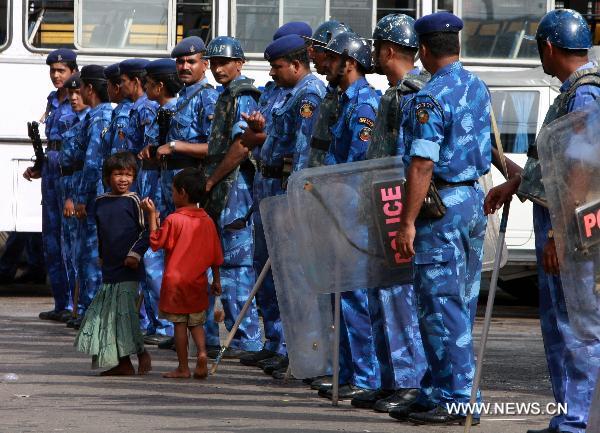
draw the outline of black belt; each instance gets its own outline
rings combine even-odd
[[[49,140],[47,143],[46,150],[49,151],[60,151],[62,147],[62,142],[58,140]]]
[[[160,163],[154,159],[150,160],[147,159],[143,159],[141,165],[141,169],[144,170],[160,170]]]
[[[61,166],[60,168],[61,176],[70,176],[74,174],[75,172],[80,171],[83,169],[83,165],[84,165],[83,161],[74,161],[76,162],[72,165],[68,166]]]
[[[528,158],[539,159],[537,146],[530,146],[528,147],[527,156],[530,157]]]
[[[472,180],[468,181],[454,182],[448,182],[442,179],[438,178],[434,178],[434,182],[435,186],[439,189],[452,188],[456,187],[465,186],[474,187],[477,182]]]
[[[258,167],[261,174],[264,178],[268,178],[283,179],[283,165],[275,166],[270,166],[265,164],[261,161],[258,162]]]
[[[161,161],[161,168],[168,170],[175,170],[187,168],[191,167],[198,168],[202,162],[199,160],[194,158],[176,159],[172,159],[167,157],[166,161]]]
[[[327,152],[328,151],[330,146],[331,140],[326,140],[315,137],[312,137],[311,142],[310,144],[311,148]]]

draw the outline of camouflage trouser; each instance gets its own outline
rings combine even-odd
[[[369,290],[369,309],[372,320],[373,334],[375,341],[376,353],[381,372],[381,388],[389,390],[408,388],[418,388],[427,366],[418,325],[415,295],[412,285],[401,285],[384,288]]]
[[[60,170],[58,161],[59,151],[47,151],[47,157],[42,166],[41,188],[42,192],[42,228],[44,255],[48,274],[50,281],[55,304],[54,308],[57,312],[71,307],[69,286],[65,264],[63,258],[61,243],[62,213],[60,178]]]
[[[61,232],[61,237],[63,261],[65,265],[70,294],[74,292],[77,281],[77,271],[75,251],[74,241],[76,240],[77,222],[74,216],[65,217],[63,214],[61,222],[62,229]],[[67,198],[67,191],[70,191],[72,187],[72,176],[63,176],[60,178],[61,190],[61,202],[63,206]],[[71,302],[72,300],[72,296],[70,296]]]
[[[164,210],[163,214],[161,216],[162,220],[175,211],[175,206],[173,201],[172,192],[173,179],[176,174],[182,170],[178,169],[174,170],[160,170],[160,185],[162,200],[162,206]]]
[[[557,403],[567,404],[567,413],[554,416],[550,423],[550,427],[562,432],[571,432],[584,433],[595,386],[600,368],[600,341],[596,340],[583,341],[574,333],[569,321],[562,283],[560,277],[546,274],[542,265],[543,249],[548,239],[547,234],[552,227],[548,210],[534,203],[533,208],[533,220],[535,234],[540,303],[540,320],[547,361],[554,397]]]
[[[84,315],[101,285],[102,277],[99,261],[98,246],[97,230],[94,217],[88,214],[86,218],[79,220],[78,253],[78,267],[77,267],[80,285],[79,288],[79,296],[77,310],[80,316]]]
[[[415,290],[417,300],[419,325],[428,366],[426,373],[421,382],[421,401],[431,405],[440,405],[453,402],[469,402],[475,368],[472,338],[472,332],[475,316],[477,298],[479,292],[484,239],[487,221],[483,213],[483,193],[479,187],[462,186],[453,188],[440,189],[440,195],[447,208],[446,216],[437,220],[418,220],[416,224],[416,237],[414,242]]]

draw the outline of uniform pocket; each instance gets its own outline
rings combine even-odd
[[[429,296],[439,297],[460,296],[461,288],[456,276],[456,269],[454,255],[454,248],[450,246],[443,246],[422,251],[415,254],[414,260],[416,276],[420,286],[418,291],[425,293]]]
[[[178,132],[180,137],[187,137],[192,123],[193,122],[193,118],[182,113],[178,113],[174,118],[175,123],[175,127]]]
[[[453,259],[454,255],[454,250],[450,247],[442,247],[438,248],[435,248],[415,253],[414,263],[418,265],[423,265],[440,263],[446,263]]]

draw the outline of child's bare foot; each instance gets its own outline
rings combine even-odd
[[[206,379],[208,375],[207,361],[207,357],[205,356],[200,357],[200,355],[197,359],[197,362],[196,367],[194,371],[193,377],[196,379]]]
[[[190,378],[191,374],[189,369],[184,369],[180,367],[170,372],[166,373],[165,372],[162,376],[165,378]]]
[[[144,350],[144,352],[138,354],[138,375],[144,375],[151,371],[152,370],[151,359],[151,358],[148,352]]]
[[[132,361],[128,357],[124,359],[120,359],[118,365],[108,370],[101,372],[99,376],[122,376],[133,375],[135,374],[135,370],[131,362]]]

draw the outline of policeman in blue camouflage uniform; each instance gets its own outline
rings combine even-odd
[[[158,344],[173,335],[173,326],[171,322],[158,317],[158,305],[164,265],[164,255],[163,250],[154,252],[150,247],[144,256],[144,267],[146,274],[146,282],[143,286],[144,296],[144,306],[148,320],[147,334],[143,340],[154,344]],[[142,160],[141,168],[136,180],[138,194],[142,197],[150,197],[161,215],[164,213],[162,191],[160,180],[160,163],[154,156],[160,141],[160,129],[157,115],[152,120],[145,133],[144,148],[137,156]],[[145,81],[145,91],[148,98],[160,105],[159,110],[174,111],[177,100],[176,96],[181,88],[181,83],[178,78],[175,61],[171,59],[159,59],[148,63],[145,67],[146,74]]]
[[[535,235],[540,303],[540,321],[552,387],[556,402],[567,407],[567,414],[558,414],[551,419],[549,427],[541,430],[528,430],[528,433],[538,433],[585,432],[592,398],[600,364],[600,343],[597,339],[581,340],[572,330],[567,313],[564,294],[569,288],[563,288],[550,217],[549,210],[534,201],[533,208],[533,222]],[[592,47],[592,36],[587,22],[578,12],[567,9],[550,11],[540,20],[535,37],[545,73],[557,77],[562,83],[559,94],[546,114],[544,125],[568,113],[579,110],[586,105],[600,99],[600,70],[596,62],[589,60],[588,49]],[[522,173],[518,167],[507,182],[491,190],[486,198],[485,211],[492,214],[511,198],[517,191],[525,196],[545,200],[546,196],[540,166],[537,155],[537,147],[545,144],[536,142],[528,150],[528,160]]]
[[[175,208],[173,202],[171,190],[173,178],[177,172],[186,167],[198,167],[208,152],[208,146],[207,142],[218,92],[209,84],[205,74],[208,64],[207,60],[203,58],[205,43],[198,36],[191,36],[183,39],[171,52],[171,57],[176,59],[178,77],[183,82],[184,86],[180,92],[166,143],[162,143],[157,150],[157,156],[161,161],[161,183],[163,194],[165,212],[163,218],[173,212]]]
[[[67,90],[63,88],[63,84],[77,68],[76,55],[71,49],[59,49],[49,53],[46,59],[46,63],[50,68],[50,77],[54,86],[57,90],[52,92],[48,95],[46,109],[44,116],[46,126],[45,131],[47,140],[46,155],[40,172],[34,171],[32,167],[27,168],[23,175],[27,180],[41,178],[42,196],[42,231],[44,255],[55,304],[54,309],[49,311],[40,313],[39,317],[44,320],[67,321],[71,316],[71,305],[68,279],[61,249],[61,241],[60,237],[62,208],[60,188],[60,169],[58,159],[62,141],[59,131],[59,119],[72,111],[68,98]]]
[[[62,134],[63,142],[59,157],[61,176],[60,181],[63,206],[62,231],[61,235],[62,239],[63,255],[69,281],[69,288],[73,293],[77,284],[78,252],[76,248],[78,229],[79,225],[75,215],[73,196],[73,182],[75,170],[83,167],[83,158],[76,158],[76,151],[79,147],[78,141],[81,140],[82,126],[90,108],[83,103],[80,93],[80,83],[79,74],[75,73],[65,82],[64,87],[68,89],[70,103],[73,110],[73,116],[67,115],[67,119],[62,120],[66,129]]]
[[[306,167],[308,162],[309,141],[320,103],[325,93],[325,86],[311,72],[304,39],[295,33],[277,39],[265,48],[265,59],[270,62],[271,68],[270,74],[275,82],[284,92],[273,106],[271,123],[266,124],[265,132],[267,137],[260,150],[258,162],[259,169],[254,177],[254,209],[255,241],[254,264],[257,274],[261,271],[267,259],[268,255],[259,208],[260,200],[266,197],[285,194],[287,178],[292,171],[297,171]],[[266,341],[263,349],[255,354],[241,356],[240,361],[246,365],[256,365],[260,362],[266,373],[272,373],[288,366],[287,353],[272,274],[270,272],[257,295],[257,302],[262,314]],[[259,124],[265,127],[266,119],[258,111],[250,116],[248,131],[259,129]]]
[[[409,284],[370,290],[368,299],[376,350],[381,372],[381,389],[356,398],[351,401],[353,406],[374,409],[381,412],[387,412],[398,405],[408,403],[416,398],[420,381],[426,368],[426,362],[417,321],[415,296],[413,286]],[[428,78],[427,73],[421,74],[414,64],[415,57],[418,50],[418,40],[414,27],[414,19],[404,14],[392,14],[384,17],[377,23],[373,35],[375,72],[385,75],[391,85],[381,99],[373,132],[367,153],[367,159],[404,155],[405,151],[404,141],[400,129],[403,115],[417,91],[424,86]],[[369,233],[369,237],[377,238],[374,233]]]
[[[110,102],[116,104],[111,117],[111,122],[108,130],[103,136],[103,148],[102,152],[105,159],[112,154],[127,149],[127,130],[129,123],[130,113],[133,103],[130,99],[126,97],[121,84],[121,74],[118,63],[106,66],[104,73],[107,80],[107,86]]]
[[[453,424],[465,422],[465,413],[449,413],[446,404],[469,402],[475,368],[472,335],[479,285],[487,220],[483,212],[483,192],[476,180],[490,171],[491,156],[490,123],[490,95],[484,83],[473,74],[465,70],[459,60],[459,32],[464,25],[459,18],[447,12],[439,12],[418,19],[414,26],[419,38],[419,56],[423,65],[432,75],[428,84],[415,95],[410,112],[405,118],[405,159],[407,178],[405,203],[402,221],[396,237],[398,252],[402,258],[413,258],[415,277],[414,286],[417,299],[419,324],[428,366],[421,383],[420,395],[415,402],[391,409],[390,416],[420,424]],[[432,180],[447,210],[437,214],[423,205]],[[479,415],[475,414],[474,424],[479,422]]]
[[[374,124],[379,98],[364,76],[371,70],[372,59],[370,45],[357,34],[350,32],[341,32],[329,41],[324,49],[326,58],[324,67],[329,86],[335,88],[339,87],[338,108],[334,123],[330,126],[331,142],[324,159],[324,164],[331,165],[364,160]],[[364,395],[380,387],[380,372],[375,353],[375,347],[366,289],[344,292],[341,295],[340,352],[340,378],[339,399],[350,399]],[[319,388],[319,395],[331,398],[331,387],[327,384]]]
[[[96,65],[88,65],[82,68],[80,77],[81,83],[80,91],[84,103],[90,107],[83,125],[83,135],[80,145],[85,154],[83,167],[79,184],[75,186],[75,214],[81,221],[78,246],[80,265],[78,271],[80,286],[78,304],[78,319],[73,325],[78,328],[85,313],[101,284],[101,273],[99,264],[97,231],[94,215],[94,208],[95,198],[104,192],[104,188],[102,184],[102,136],[107,131],[111,121],[112,107],[108,100],[107,81],[104,75],[104,67]]]
[[[331,142],[331,135],[330,128],[337,118],[338,104],[338,90],[336,86],[327,85],[326,91],[327,93],[320,106],[319,113],[310,142],[309,167],[314,167],[322,165],[325,155],[329,149]],[[325,62],[326,52],[324,49],[330,40],[342,32],[351,32],[352,30],[346,25],[336,20],[328,20],[318,26],[311,37],[306,37],[309,56],[314,65],[317,72],[322,75],[326,75]],[[320,380],[315,383],[315,388],[320,385]]]
[[[241,113],[249,114],[257,110],[260,91],[253,86],[253,80],[241,75],[245,57],[241,44],[237,39],[221,35],[209,42],[205,56],[209,59],[211,71],[215,80],[225,88],[217,100],[209,141],[208,155],[205,160],[206,172],[208,176],[206,189],[209,194],[205,209],[217,224],[223,249],[224,261],[220,268],[222,291],[221,299],[225,314],[225,325],[228,330],[232,328],[255,283],[255,272],[253,266],[253,255],[254,249],[252,215],[253,210],[252,189],[255,168],[250,159],[248,149],[242,145],[240,137],[247,125]],[[258,352],[262,347],[262,337],[256,305],[253,301],[223,357],[238,358],[248,352]],[[218,339],[219,328],[214,320],[208,330]]]

